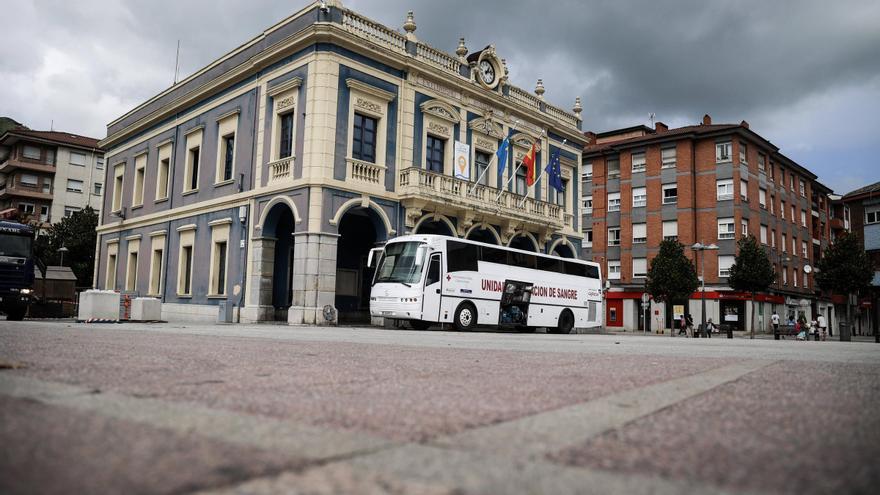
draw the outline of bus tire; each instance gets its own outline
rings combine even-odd
[[[459,331],[469,331],[474,329],[477,324],[477,312],[475,306],[471,303],[466,301],[460,304],[457,308],[454,315],[454,327]]]
[[[7,311],[7,321],[22,321],[24,318],[26,312],[26,308],[22,307],[17,307],[11,308]]]
[[[409,323],[412,328],[416,330],[426,330],[430,327],[431,323],[426,321],[420,320],[410,320]]]
[[[570,309],[564,309],[560,314],[556,328],[550,330],[554,333],[561,334],[570,334],[574,326],[574,317]]]

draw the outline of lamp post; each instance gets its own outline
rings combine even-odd
[[[70,250],[64,246],[62,246],[62,247],[58,249],[58,251],[60,254],[60,265],[64,267],[63,262],[64,254]]]
[[[704,252],[700,260],[700,270],[701,292],[701,321],[700,332],[706,332],[706,315],[705,292],[705,275],[704,270],[705,254]],[[695,257],[700,252],[711,250],[719,250],[718,246],[714,244],[705,245],[700,242],[697,242],[690,247],[695,253]]]

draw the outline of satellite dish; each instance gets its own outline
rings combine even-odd
[[[806,273],[808,274],[812,272],[813,271],[811,266],[809,265],[805,265],[803,268],[804,273]]]

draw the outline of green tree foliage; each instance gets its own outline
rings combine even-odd
[[[776,281],[776,273],[765,250],[753,235],[739,239],[738,244],[738,253],[731,268],[728,283],[735,290],[749,292],[752,296],[752,307],[751,336],[754,339],[755,293],[765,291]]]
[[[827,247],[822,258],[816,263],[817,271],[814,278],[821,289],[828,290],[841,294],[851,294],[867,288],[872,280],[874,267],[863,248],[857,235],[853,233],[846,233],[837,238],[836,242]]]
[[[673,240],[663,240],[660,245],[659,253],[651,262],[647,275],[647,290],[656,302],[670,302],[688,299],[697,288],[699,283],[695,268],[691,262],[685,255],[683,245]]]
[[[91,286],[94,267],[94,256],[97,237],[96,228],[98,224],[98,216],[95,210],[89,206],[82,210],[74,213],[51,226],[46,235],[38,237],[35,246],[36,255],[47,265],[59,265],[61,260],[59,249],[63,246],[69,249],[64,255],[64,265],[71,267],[77,279],[78,286]]]

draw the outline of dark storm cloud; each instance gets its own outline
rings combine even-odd
[[[342,3],[389,26],[399,29],[408,10],[415,10],[418,38],[452,53],[462,35],[471,51],[492,43],[508,62],[512,83],[529,90],[542,77],[548,101],[570,110],[576,96],[583,97],[585,129],[600,130],[646,122],[650,111],[670,126],[696,122],[706,112],[716,121],[735,122],[746,118],[754,128],[837,189],[880,179],[872,149],[874,134],[865,130],[880,127],[880,1],[821,2],[815,1],[612,1],[580,2],[569,0],[522,2],[498,1],[390,1],[352,0]],[[103,136],[105,124],[168,86],[173,79],[176,42],[181,41],[181,77],[185,77],[306,5],[306,2],[257,0],[40,1],[11,3],[4,12],[15,21],[4,26],[6,38],[17,41],[0,46],[0,77],[6,84],[0,102],[0,112],[36,127],[48,127],[50,119],[67,130]],[[846,161],[845,174],[831,175],[841,169],[834,156]]]

